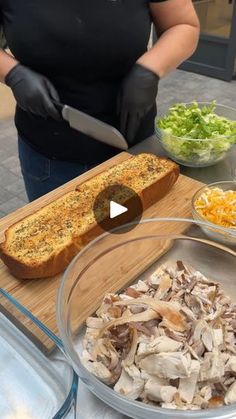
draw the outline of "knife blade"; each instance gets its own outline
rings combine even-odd
[[[59,109],[64,120],[65,120],[69,123],[70,127],[85,134],[86,135],[91,137],[96,140],[116,148],[123,150],[127,150],[129,146],[127,142],[123,136],[116,128],[93,117],[70,106],[57,103],[54,105]]]

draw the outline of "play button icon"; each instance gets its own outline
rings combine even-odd
[[[142,202],[138,194],[130,188],[121,184],[113,184],[103,189],[98,195],[95,200],[93,208],[95,218],[98,225],[105,231],[110,231],[116,229],[118,230],[113,233],[119,234],[123,233],[125,229],[117,229],[117,228],[133,221],[138,223],[142,217],[143,209]],[[135,227],[135,225],[131,225],[126,227],[125,231],[128,231]]]
[[[128,208],[121,205],[113,201],[110,201],[110,218],[112,219],[128,211]]]

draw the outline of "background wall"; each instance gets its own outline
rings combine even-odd
[[[15,101],[10,89],[6,86],[0,83],[0,120],[4,118],[7,118],[14,115],[15,107]],[[1,28],[0,29],[0,47],[1,45],[2,39]],[[6,51],[10,54],[9,50]]]
[[[15,105],[15,101],[10,89],[4,85],[2,84],[0,84],[0,120],[11,116],[14,114]]]

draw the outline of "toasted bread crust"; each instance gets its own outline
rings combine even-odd
[[[16,278],[23,279],[36,279],[43,278],[52,277],[64,271],[68,265],[71,261],[82,248],[77,247],[73,242],[69,246],[62,249],[57,253],[52,255],[45,261],[41,263],[33,262],[30,264],[23,263],[15,258],[11,255],[4,251],[4,244],[0,246],[0,254],[1,258],[5,264]]]
[[[41,261],[34,257],[30,260],[19,260],[13,252],[9,251],[8,247],[12,240],[11,236],[14,229],[20,226],[22,222],[30,218],[26,217],[12,226],[5,232],[5,242],[0,245],[0,256],[3,261],[8,267],[12,274],[18,278],[27,279],[52,277],[65,270],[65,269],[77,253],[89,242],[103,232],[96,222],[88,223],[86,228],[83,228],[83,232],[79,234],[74,234],[71,238],[70,242],[65,246],[55,248],[52,254],[50,254],[46,260]],[[161,158],[146,153],[137,156],[131,157],[127,160],[136,159],[140,163],[144,161],[142,169],[144,172],[148,170],[147,164],[150,159],[160,165],[165,164],[165,170],[158,175],[153,171],[153,181],[146,187],[140,189],[138,193],[142,201],[144,210],[148,208],[167,194],[177,180],[179,175],[179,167],[174,163],[165,159]],[[98,175],[81,184],[77,189],[77,194],[84,188],[89,189],[91,187],[92,194],[96,195],[94,189],[94,179],[100,179]],[[122,171],[122,164],[113,167],[102,173],[105,179],[109,174],[117,168]],[[83,205],[78,206],[77,217],[83,214],[84,208],[87,204],[86,199],[84,199]],[[33,216],[36,220],[46,208],[50,208],[50,204],[45,207],[37,211]],[[127,180],[125,170],[122,174],[125,185],[132,187],[132,181]],[[132,178],[138,177],[140,170],[138,165],[137,169],[132,172]],[[67,193],[64,197],[69,197],[71,193]],[[53,202],[57,204],[61,198]],[[92,208],[88,209],[91,213]],[[130,221],[128,217],[126,222]],[[150,173],[147,173],[150,178]],[[84,222],[86,224],[86,218]]]

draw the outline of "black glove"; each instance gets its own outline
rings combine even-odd
[[[156,74],[139,64],[135,64],[134,66],[125,78],[122,84],[118,99],[118,112],[120,119],[120,131],[131,145],[134,140],[143,117],[150,111],[155,102],[158,89],[159,78]]]
[[[42,75],[39,74],[20,64],[18,64],[5,76],[5,82],[11,89],[18,105],[21,108],[25,111],[39,116],[45,118],[51,117],[56,120],[60,120],[61,118],[53,102],[59,102],[59,97],[57,92],[54,87],[48,79]]]

